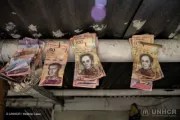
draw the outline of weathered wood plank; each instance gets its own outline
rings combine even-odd
[[[126,38],[130,37],[134,34],[139,34],[148,33],[153,34],[156,36],[158,36],[169,23],[180,11],[179,7],[180,5],[180,1],[178,0],[163,0],[159,1],[155,0],[144,0],[136,14],[131,23],[131,24],[127,30],[127,31],[124,36],[124,38]]]
[[[10,2],[6,0],[1,0],[0,3],[0,9],[1,7],[0,14],[0,33],[4,33],[7,35],[5,36],[6,40],[8,38],[16,38],[16,39],[24,36],[28,36],[30,35],[28,31],[26,29],[23,23],[19,17],[19,16],[13,9],[12,7],[11,9]],[[7,33],[9,34],[9,36],[6,34]]]
[[[30,1],[19,0],[13,1],[15,0],[9,0],[9,4],[17,14],[21,20],[25,27],[27,31],[29,31],[32,35],[33,37],[38,38],[47,38],[51,36],[52,36],[51,30],[52,28],[52,22],[49,20],[51,20],[49,16],[48,9],[45,8],[44,1],[40,0],[36,1],[37,0],[28,0]]]
[[[129,25],[131,20],[139,6],[142,0],[112,0],[108,0],[107,7],[107,27],[106,36],[109,37],[122,38],[124,33]]]
[[[5,97],[4,99],[5,95],[5,92],[4,81],[0,79],[0,120],[4,120],[5,104]]]

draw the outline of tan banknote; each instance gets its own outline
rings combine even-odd
[[[136,48],[136,52],[134,54],[134,58],[133,69],[132,78],[136,80],[141,80],[139,81],[145,82],[157,80],[161,79],[163,77],[161,69],[159,65],[158,58],[157,60],[158,51],[160,47],[160,46],[153,44],[148,43],[144,43],[143,46],[139,46]]]
[[[99,85],[99,80],[98,79],[92,80],[86,79],[82,77],[77,75],[77,73],[78,73],[76,68],[78,68],[75,66],[79,65],[75,63],[74,76],[73,85],[74,87],[78,87],[93,88],[97,88],[95,87]]]
[[[83,35],[79,36],[81,37],[76,36],[70,39],[70,43],[72,48],[73,48],[74,52],[89,51],[98,52],[96,50],[96,46],[97,42],[96,44],[96,39],[94,39],[94,35],[91,35],[87,34],[89,35],[84,36],[86,35],[81,36]]]
[[[150,35],[146,34],[148,35],[144,34],[146,35],[133,35],[133,37],[129,39],[130,44],[132,47],[132,53],[133,57],[136,52],[137,50],[137,47],[142,47],[143,45],[139,42],[153,43],[154,43],[154,35]]]
[[[99,85],[99,80],[98,79],[92,80],[87,80],[81,77],[78,77],[77,75],[76,68],[74,74],[73,86],[75,87],[79,87],[92,88],[97,88],[95,87]]]
[[[45,62],[42,73],[41,80],[39,84],[39,86],[62,86],[63,80],[64,71],[67,61],[69,50],[69,45],[64,43],[56,42],[49,42],[47,46],[46,57]]]
[[[104,73],[105,73],[103,69],[102,71],[102,66],[100,62],[99,58],[97,54],[96,48],[97,44],[95,34],[91,35],[91,36],[89,35],[85,36],[85,39],[78,39],[74,40],[75,46],[77,46],[75,52],[76,50],[75,55],[76,68],[78,72],[78,74],[76,75],[81,76],[86,79],[97,79],[103,77]]]
[[[84,51],[92,51],[96,52],[96,48],[91,34],[87,33],[83,34],[77,36],[74,36],[74,37],[70,39],[71,47],[73,48],[75,56],[76,56],[76,53]],[[79,87],[94,88],[99,84],[96,83],[100,83],[98,81],[98,79],[92,80],[86,79],[80,76],[78,76],[78,65],[75,61],[74,79],[73,84],[74,87]],[[91,47],[94,46],[94,48]]]
[[[149,43],[154,43],[154,36],[152,35],[133,35],[132,38],[129,39],[129,42],[131,47],[132,53],[133,58],[134,58],[136,51],[137,53],[137,48],[138,46],[142,46],[143,45],[138,42],[143,42],[141,41]],[[143,82],[139,80],[134,80],[136,79],[131,78],[131,82],[130,86],[131,88],[135,88],[147,91],[152,91],[153,83],[152,81],[147,82]],[[133,65],[134,67],[134,62]]]
[[[144,47],[143,46],[142,42],[145,43],[154,43],[154,35],[144,34],[146,35],[135,35],[130,39],[129,40],[130,44],[132,47],[132,54],[134,57],[136,53],[138,48]],[[158,61],[157,66],[159,69],[160,67],[161,74],[162,76],[160,77],[164,77],[163,73],[160,66],[159,62]]]
[[[71,46],[73,48],[75,56],[75,62],[74,79],[73,86],[77,87],[81,87],[94,88],[99,85],[99,81],[98,78],[105,76],[105,72],[104,71],[101,63],[97,54],[97,49],[98,41],[96,35],[96,34],[87,33],[72,37],[70,40]]]

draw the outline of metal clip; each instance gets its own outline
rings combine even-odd
[[[59,41],[59,49],[61,47],[61,43]]]
[[[87,47],[86,41],[85,43],[85,47]]]
[[[158,47],[161,48],[162,48],[162,45],[158,44],[151,43],[141,42],[143,41],[139,42],[143,45],[152,45],[153,47],[153,45]]]

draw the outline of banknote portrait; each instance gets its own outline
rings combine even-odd
[[[42,74],[41,76],[41,80],[39,84],[39,86],[62,86],[63,80],[64,70],[67,62],[69,46],[68,44],[63,44],[65,43],[60,44],[59,42],[48,42],[46,56],[45,62],[43,68]]]
[[[155,75],[155,74],[152,69],[153,61],[153,57],[148,54],[141,54],[139,58],[140,60],[139,59],[141,67],[140,69],[135,72],[137,73],[145,76],[152,77]]]
[[[94,56],[92,54],[88,53],[80,55],[80,63],[83,67],[82,71],[79,73],[82,75],[94,75],[98,74],[98,70],[95,68],[94,63]]]
[[[60,84],[62,80],[62,78],[58,76],[58,74],[60,70],[62,67],[62,65],[58,63],[51,63],[53,64],[49,64],[48,69],[48,76],[45,77],[45,82],[44,80],[43,84]]]

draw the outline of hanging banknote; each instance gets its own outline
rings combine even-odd
[[[76,53],[79,53],[83,51],[92,51],[96,52],[96,46],[95,39],[93,39],[91,38],[96,36],[95,35],[87,33],[79,35],[78,36],[74,36],[74,37],[70,39],[71,46],[73,49],[76,57]],[[74,80],[73,85],[73,86],[77,87],[81,87],[94,88],[97,86],[98,86],[98,79],[90,80],[88,80],[82,77],[78,76],[78,68],[77,70],[78,65],[75,60]]]
[[[137,52],[135,54],[134,58],[133,71],[132,78],[135,79],[142,81],[152,81],[161,79],[163,77],[161,69],[159,65],[158,59],[157,58],[159,47],[158,45],[147,43],[149,44],[145,43],[144,42],[143,47],[137,47]]]
[[[132,51],[132,56],[134,57],[137,50],[136,50],[138,45],[140,46],[143,44],[138,43],[143,41],[149,43],[154,43],[154,36],[152,35],[134,35],[133,37],[129,39],[129,41]],[[131,88],[135,88],[148,91],[152,91],[153,83],[152,81],[148,82],[141,82],[140,80],[136,80],[132,78],[131,81],[130,86]]]
[[[133,35],[133,37],[129,39],[130,44],[132,48],[132,54],[134,58],[134,54],[136,53],[138,47],[142,47],[143,45],[139,42],[153,43],[154,43],[154,35],[150,35],[146,34],[148,35],[144,34],[146,35]]]
[[[99,81],[98,79],[106,75],[105,74],[105,73],[102,66],[98,56],[97,53],[97,49],[98,41],[96,35],[96,34],[85,33],[74,37],[70,39],[71,46],[73,49],[75,56],[75,62],[74,79],[73,86],[78,87],[94,88],[99,85]]]
[[[154,43],[154,35],[134,35],[133,37],[129,39],[130,44],[132,48],[132,55],[135,59],[136,56],[137,58],[137,53],[140,51],[137,51],[144,47],[144,43],[143,45],[142,42],[147,43],[152,43],[150,44]],[[156,65],[159,69],[160,67],[160,75],[162,76],[156,79],[156,78],[149,80],[151,79],[146,80],[139,78],[137,79],[136,77],[136,79],[132,77],[131,82],[131,86],[129,87],[134,88],[136,88],[148,91],[152,91],[153,82],[152,81],[163,78],[164,76],[161,69],[159,62],[157,62]],[[134,69],[135,63],[136,63],[134,58],[133,69]],[[146,66],[145,63],[140,64],[145,67]],[[149,61],[149,59],[151,58],[147,57]],[[143,68],[142,66],[142,69],[140,70],[145,71],[143,70],[142,70]]]
[[[64,71],[67,61],[69,50],[69,45],[64,43],[56,42],[49,42],[47,46],[46,57],[42,73],[41,80],[39,84],[41,86],[62,86],[63,80]]]
[[[96,52],[97,48],[97,38],[95,34],[86,33],[84,34],[80,34],[82,35],[75,36],[72,38],[70,40],[71,47],[73,48],[75,54],[76,51],[77,52],[87,51],[91,51],[96,53],[97,51]]]
[[[75,50],[75,61],[77,72],[77,76],[82,77],[88,79],[97,79],[102,77],[104,73],[102,73],[102,69],[101,71],[102,66],[96,52],[96,39],[95,34],[91,34],[87,33],[83,36],[85,36],[85,38],[81,38],[77,39],[74,40],[74,45],[76,49]]]
[[[92,79],[96,79],[101,78],[103,73],[100,70],[100,66],[99,59],[96,53],[91,52],[88,52],[84,53],[76,53],[75,57],[76,67],[78,73],[77,76],[92,80]]]

